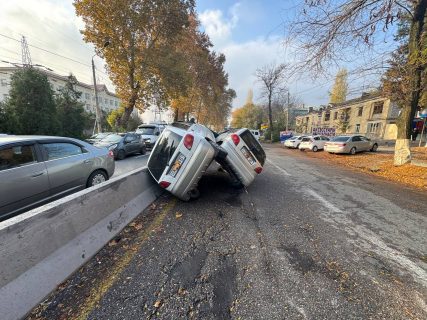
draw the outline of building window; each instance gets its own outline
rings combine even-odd
[[[335,112],[334,115],[334,120],[337,120],[338,116],[338,112]]]
[[[110,105],[113,105],[113,100],[110,99]]]
[[[90,94],[89,93],[85,93],[85,98],[86,100],[90,100]]]
[[[7,86],[8,84],[6,79],[0,79],[1,86]]]
[[[374,105],[373,114],[382,114],[383,110],[383,106],[384,102],[380,101],[382,102],[375,102]]]
[[[377,122],[373,123],[368,123],[368,125],[367,129],[368,133],[378,133],[381,127],[381,123]]]
[[[325,115],[324,121],[329,121],[330,119],[330,112],[326,112]]]
[[[118,105],[118,101],[116,100],[115,99],[114,103],[117,108]]]
[[[358,116],[361,117],[363,113],[363,107],[364,106],[358,108]]]
[[[108,99],[104,98],[104,103],[107,104],[108,104]]]
[[[356,124],[355,127],[355,133],[360,133],[360,124]]]

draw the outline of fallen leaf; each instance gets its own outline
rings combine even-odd
[[[134,228],[137,230],[139,230],[143,228],[143,227],[142,223],[137,223],[139,224],[135,224]]]
[[[176,219],[182,218],[181,217],[184,215],[182,213],[178,212],[177,211],[175,215]]]
[[[180,295],[184,295],[186,292],[186,290],[185,289],[180,287],[178,290],[178,294]]]
[[[159,308],[160,307],[162,303],[161,300],[157,300],[154,304],[155,309],[156,308]]]
[[[112,240],[108,243],[109,248],[110,247],[117,245],[118,242],[114,239]]]

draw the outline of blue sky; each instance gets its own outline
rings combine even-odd
[[[256,69],[270,63],[291,62],[291,50],[283,45],[285,30],[284,21],[290,18],[297,13],[296,6],[301,4],[303,0],[241,0],[237,1],[225,0],[198,0],[197,10],[202,27],[209,35],[214,45],[214,49],[225,54],[227,59],[225,67],[229,75],[229,84],[238,94],[232,106],[239,107],[244,103],[249,88],[254,90],[255,102],[262,103],[259,93],[259,87],[254,76]],[[18,39],[25,34],[29,44],[50,50],[79,61],[79,63],[49,54],[30,46],[33,62],[45,65],[62,74],[74,73],[80,81],[91,83],[90,59],[93,54],[93,47],[83,41],[79,29],[83,29],[83,22],[76,17],[71,0],[17,0],[4,2],[0,11],[0,33]],[[328,102],[328,91],[332,84],[333,77],[312,80],[309,73],[298,79],[287,79],[287,87],[306,105],[317,106]],[[19,42],[0,37],[0,60],[19,61],[21,52]],[[360,95],[361,91],[375,84],[375,77],[350,77],[350,88],[353,95]],[[112,89],[112,84],[105,72],[103,60],[96,58],[97,74],[99,83],[105,83]],[[329,71],[333,74],[338,66]]]

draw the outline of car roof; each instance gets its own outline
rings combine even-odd
[[[57,136],[53,136],[31,135],[8,135],[6,136],[0,136],[0,146],[12,143],[20,142],[33,141],[41,141],[39,142],[57,140],[59,141],[62,140],[69,140],[77,142],[84,142],[73,138]]]

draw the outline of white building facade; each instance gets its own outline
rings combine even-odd
[[[113,93],[109,91],[105,85],[99,83],[97,92],[100,108],[107,113],[119,108],[121,102],[119,97]],[[77,82],[75,89],[82,93],[79,100],[84,106],[85,111],[89,113],[96,113],[95,94],[93,85]],[[19,68],[15,67],[0,67],[0,102],[6,100],[9,94],[11,79],[12,74]],[[67,76],[58,75],[58,74],[40,69],[40,71],[46,74],[54,92],[57,93],[64,87],[67,80]]]

